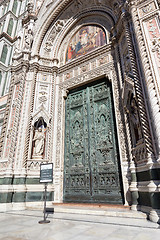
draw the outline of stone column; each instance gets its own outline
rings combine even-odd
[[[150,158],[154,155],[154,151],[151,137],[151,133],[149,123],[147,114],[146,109],[146,105],[144,99],[144,92],[142,88],[142,85],[138,70],[138,69],[135,52],[133,47],[133,43],[129,27],[128,22],[128,18],[127,14],[125,10],[123,10],[122,13],[122,19],[124,26],[125,33],[128,46],[128,50],[129,52],[132,69],[134,78],[134,85],[137,99],[138,103],[139,110],[142,127],[143,128],[144,140],[146,145],[147,157],[149,162],[150,160]]]
[[[159,127],[160,122],[159,101],[156,90],[157,87],[155,86],[151,63],[149,58],[149,54],[147,54],[146,43],[145,39],[146,35],[143,35],[143,31],[142,26],[140,22],[138,10],[140,14],[140,11],[133,1],[130,5],[130,10],[131,16],[136,38],[136,45],[141,57],[142,66],[145,80],[142,84],[144,88],[142,92],[146,98],[145,102],[140,99],[139,103],[140,109],[140,115],[142,122],[143,129],[148,156],[150,155],[153,159],[148,159],[147,164],[141,166],[137,165],[136,171],[138,188],[139,192],[139,205],[141,205],[141,210],[145,211],[149,216],[150,219],[155,222],[158,222],[160,218],[160,206],[158,200],[160,196],[159,193],[159,189],[157,184],[159,180],[158,178],[159,166],[158,162],[160,149],[159,147],[160,143],[159,138],[160,134]],[[148,113],[150,115],[150,119],[146,119],[147,115],[145,112],[144,114],[145,105],[141,104],[148,102]],[[140,93],[138,85],[136,80],[135,85],[136,92]],[[148,7],[147,8],[147,12],[150,8],[149,2],[146,6],[144,0],[144,7]],[[139,100],[139,94],[137,94],[137,100]],[[149,134],[149,132],[148,126],[151,130]],[[146,92],[143,92],[145,88]],[[154,14],[155,17],[155,11]],[[151,14],[150,17],[151,20]],[[148,124],[145,123],[148,122]]]

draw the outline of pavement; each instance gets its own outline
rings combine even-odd
[[[54,214],[49,214],[47,218],[51,222],[44,224],[39,224],[39,220],[43,220],[43,211],[37,210],[12,211],[4,212],[0,212],[0,240],[160,240],[160,225],[149,221],[142,217],[127,217],[127,213],[123,216],[117,216],[99,215],[95,213],[93,214],[82,213],[62,211],[60,208],[58,212],[56,210]]]

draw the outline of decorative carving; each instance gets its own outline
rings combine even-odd
[[[82,0],[75,0],[75,6],[79,11],[79,9],[82,5]]]
[[[29,0],[28,4],[27,5],[27,10],[29,14],[32,14],[33,13],[34,5],[33,0]]]
[[[66,79],[69,79],[71,75],[69,72],[66,74]]]
[[[70,88],[72,85],[72,87],[77,85],[78,84],[86,82],[88,80],[96,78],[96,77],[105,75],[107,72],[107,75],[112,68],[112,63],[107,63],[109,64],[106,64],[90,71],[84,73],[80,75],[73,78],[68,79],[68,81],[63,82],[59,84],[59,87],[66,89]]]
[[[36,13],[38,13],[41,7],[44,0],[37,0],[36,3]]]
[[[153,2],[150,3],[146,5],[141,8],[140,7],[139,13],[140,11],[140,16],[142,17],[154,10],[156,9],[155,3]]]
[[[160,91],[159,78],[160,74],[159,73],[156,79],[155,76],[153,72],[152,73],[152,68],[150,62],[149,56],[150,55],[146,54],[147,50],[147,45],[152,47],[149,49],[152,50],[153,44],[152,42],[153,38],[159,38],[159,32],[158,28],[157,23],[158,18],[155,17],[146,22],[142,22],[145,26],[145,34],[143,34],[143,30],[142,30],[140,21],[137,14],[137,10],[135,6],[133,9],[132,7],[132,15],[135,31],[136,37],[138,41],[137,41],[139,45],[141,56],[142,61],[143,65],[143,69],[145,69],[145,80],[148,90],[149,95],[149,99],[148,99],[151,105],[154,109],[152,112],[153,119],[157,119],[157,120],[158,121],[154,122],[153,128],[159,129],[160,120],[159,122],[160,116],[159,106],[160,104],[160,98],[159,100]],[[153,143],[149,134],[147,134],[145,138],[146,139],[148,138],[149,145],[152,146]],[[155,137],[154,135],[155,141],[156,143],[158,137],[159,140],[160,138],[160,133],[158,130]],[[159,154],[159,150],[155,144],[155,148],[157,153],[155,154]],[[156,55],[156,52],[154,53],[151,51],[151,57],[154,57],[153,54]],[[144,114],[143,110],[144,108],[141,104],[142,113],[144,116]],[[155,64],[155,69],[157,68],[158,64]],[[151,42],[148,37],[147,39],[146,36],[150,36],[150,37]],[[157,62],[153,59],[153,64]],[[146,131],[148,127],[145,126]],[[148,44],[146,44],[146,41],[148,41]],[[158,70],[159,71],[154,71],[156,72],[160,71]]]
[[[21,37],[18,37],[16,42],[14,46],[14,57],[19,56],[19,55],[21,52],[20,46],[21,42]]]
[[[154,38],[152,41],[153,46],[152,49],[153,52],[157,52],[160,59],[160,37],[158,38]]]
[[[53,45],[53,42],[55,38],[60,31],[64,25],[64,21],[62,20],[57,20],[52,28],[52,29],[45,43],[44,50],[47,50],[45,51],[50,52]]]
[[[134,78],[135,89],[138,103],[139,111],[139,113],[143,130],[144,137],[145,139],[145,143],[147,148],[148,156],[154,154],[153,144],[151,139],[150,138],[151,133],[147,114],[146,107],[145,103],[142,89],[141,82],[138,69],[137,64],[136,58],[132,42],[131,34],[129,28],[129,27],[126,16],[127,13],[125,12],[126,13],[122,13],[124,26],[125,30],[126,38],[127,40],[128,50],[130,57],[131,65]]]
[[[94,3],[97,5],[101,5],[103,1],[104,0],[94,0]]]
[[[27,30],[26,31],[24,45],[24,50],[28,50],[27,51],[31,49],[33,40],[33,33],[31,29]]]
[[[125,68],[125,71],[127,75],[132,73],[131,62],[130,61],[130,57],[128,51],[129,50],[126,50],[123,55],[124,64]]]
[[[147,5],[146,6],[142,8],[142,10],[145,14],[150,12],[152,9],[152,8],[151,4]]]

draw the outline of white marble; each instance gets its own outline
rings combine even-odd
[[[40,211],[12,211],[3,213],[2,211],[0,214],[0,240],[45,240],[100,240],[98,239],[107,240],[121,240],[119,239],[128,240],[159,240],[159,225],[148,221],[143,219],[136,219],[109,217],[90,215],[58,213],[49,216],[50,223],[46,224],[39,224],[38,221],[43,219],[43,213]]]

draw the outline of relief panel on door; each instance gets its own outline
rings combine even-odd
[[[113,112],[113,106],[111,94],[111,85],[105,80],[104,80],[75,90],[70,92],[66,101],[66,105],[65,136],[65,149],[64,172],[64,201],[69,202],[117,203],[122,203],[122,196],[119,178],[118,157],[117,152],[115,126]]]

